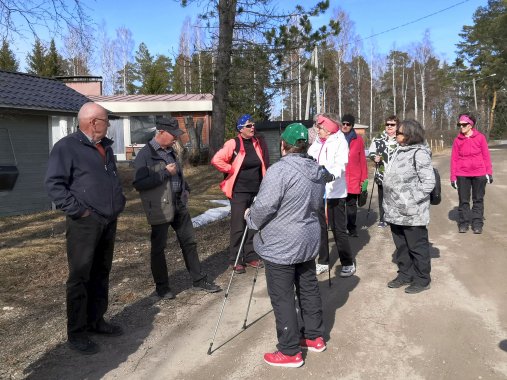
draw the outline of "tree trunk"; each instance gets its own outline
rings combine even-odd
[[[315,73],[315,78],[316,98],[316,103],[317,111],[316,109],[317,114],[321,113],[321,99],[320,90],[319,75],[318,77],[319,72],[318,53],[317,47],[315,47],[314,50]]]
[[[396,115],[397,113],[396,100],[396,96],[395,77],[395,61],[393,56],[391,67],[392,71],[392,84],[393,102],[393,114]]]
[[[488,127],[486,135],[487,142],[490,138],[490,134],[493,128],[494,124],[494,116],[497,100],[497,92],[495,89],[493,93],[493,98],[492,105],[490,110],[490,114]]]
[[[417,88],[416,71],[416,67],[414,62],[413,76],[414,80],[414,113],[415,113],[414,117],[417,121],[418,116],[418,112],[417,93]]]
[[[341,55],[342,53],[340,51],[339,55],[338,64],[338,107],[340,118],[342,114],[342,67],[341,62],[342,58]]]
[[[237,0],[219,0],[218,6],[219,24],[219,36],[216,67],[215,72],[215,90],[213,100],[213,118],[212,122],[213,124],[210,139],[210,154],[212,155],[220,149],[224,142],[226,114],[229,88],[229,74],[231,67],[233,33],[235,21]]]
[[[357,109],[358,123],[362,122],[361,121],[361,78],[360,61],[358,57],[357,62]]]

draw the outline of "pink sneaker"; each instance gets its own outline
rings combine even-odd
[[[300,341],[300,345],[302,349],[308,349],[309,351],[318,352],[322,352],[326,350],[326,344],[323,338],[319,337],[313,340],[302,338]]]
[[[287,367],[296,368],[302,366],[304,363],[301,352],[300,352],[293,356],[286,355],[279,351],[264,354],[264,361],[269,364],[273,366]]]

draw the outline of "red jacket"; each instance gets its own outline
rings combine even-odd
[[[225,142],[223,148],[218,151],[211,160],[211,164],[220,171],[229,175],[220,184],[221,189],[229,199],[232,198],[232,193],[234,185],[238,172],[241,167],[245,156],[245,153],[242,136],[238,135],[240,143],[240,148],[238,153],[231,165],[231,160],[235,152],[236,144],[235,139],[231,139]],[[262,176],[264,176],[269,165],[269,159],[268,150],[263,140],[253,137],[253,146],[262,164]]]
[[[352,194],[361,194],[361,183],[368,178],[368,172],[366,159],[364,142],[361,136],[358,135],[350,141],[348,162],[345,173],[346,175],[347,193]]]
[[[456,181],[456,176],[471,177],[476,177],[488,175],[492,175],[492,167],[489,150],[485,136],[481,133],[474,129],[472,129],[472,135],[467,137],[460,133],[455,139],[453,143],[451,157],[450,178],[451,182]]]

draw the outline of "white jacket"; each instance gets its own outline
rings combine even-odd
[[[323,144],[318,137],[310,147],[308,151],[308,155],[312,156],[319,164],[324,166],[331,174],[335,176],[335,181],[326,184],[326,198],[345,198],[347,195],[345,172],[348,161],[349,148],[346,140],[342,132],[338,131],[337,133],[330,135]]]

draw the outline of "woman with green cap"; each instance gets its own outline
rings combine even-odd
[[[274,311],[278,341],[277,352],[264,354],[264,361],[272,366],[299,367],[304,363],[300,350],[305,349],[316,352],[322,352],[327,348],[323,338],[324,328],[322,317],[322,304],[317,280],[315,259],[319,253],[320,237],[319,211],[323,195],[328,173],[306,154],[308,146],[308,129],[300,123],[289,124],[281,136],[281,148],[282,158],[268,169],[262,182],[256,199],[250,209],[245,212],[245,217],[248,227],[257,231],[254,240],[254,249],[264,261],[268,291]],[[298,326],[294,288],[304,326],[301,331]]]

